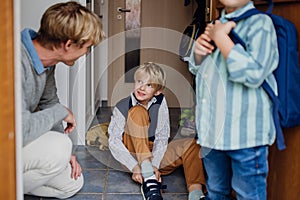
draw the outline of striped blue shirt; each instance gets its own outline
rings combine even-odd
[[[190,72],[196,75],[196,121],[198,136],[198,143],[202,146],[220,150],[233,150],[263,145],[272,144],[275,139],[275,129],[272,114],[272,104],[266,93],[260,86],[265,79],[271,86],[274,91],[278,91],[276,81],[272,73],[277,67],[279,58],[277,46],[276,33],[272,21],[267,15],[261,14],[256,14],[244,20],[239,21],[234,29],[241,38],[246,43],[246,51],[240,44],[236,44],[226,60],[218,49],[204,59],[199,66],[195,64],[193,52],[189,64],[189,68]],[[251,1],[240,9],[228,14],[222,11],[220,21],[224,24],[228,19],[239,16],[249,9],[254,8],[253,2]]]

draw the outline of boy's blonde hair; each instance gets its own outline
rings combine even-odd
[[[163,90],[165,86],[166,80],[165,72],[163,70],[158,64],[151,62],[147,62],[139,66],[134,75],[134,80],[137,81],[139,77],[143,75],[147,75],[149,76],[149,80],[153,88],[155,88],[156,91]]]
[[[93,45],[97,45],[104,38],[104,34],[102,24],[99,17],[88,9],[80,4],[71,0],[70,2],[60,3],[54,5],[48,8],[43,15],[40,23],[40,27],[37,39],[41,45],[48,49],[52,49],[55,47],[59,47],[61,43],[65,43],[70,40],[75,43],[81,47],[87,42],[91,41]]]

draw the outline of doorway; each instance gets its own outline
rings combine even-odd
[[[108,105],[113,106],[121,99],[128,96],[133,87],[133,75],[136,68],[139,64],[150,61],[160,64],[166,72],[167,80],[165,94],[169,107],[192,107],[194,93],[191,85],[192,81],[192,77],[188,69],[188,65],[179,59],[178,50],[181,36],[184,29],[192,20],[195,7],[194,0],[189,5],[185,6],[184,1],[178,0],[115,0],[109,2],[109,13],[108,52]]]

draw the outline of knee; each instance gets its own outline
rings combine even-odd
[[[69,198],[73,196],[81,190],[84,184],[84,179],[83,174],[76,180],[73,179],[73,181],[69,186],[68,184],[69,188],[64,191],[63,195],[62,195],[58,198],[63,199]]]
[[[148,116],[148,111],[143,106],[137,105],[138,106],[134,106],[129,110],[128,115],[129,116],[133,117],[137,115],[140,117],[143,116]]]
[[[51,142],[53,147],[52,151],[53,161],[57,166],[61,166],[65,167],[67,162],[68,164],[69,162],[71,157],[72,151],[72,142],[68,136],[64,134],[53,132],[50,132],[50,134],[52,133],[53,135],[52,140],[48,142]]]
[[[131,108],[128,112],[128,120],[130,120],[138,124],[142,123],[143,125],[146,121],[147,123],[149,122],[149,118],[148,111],[142,106],[138,106],[140,105],[136,106],[135,106]]]

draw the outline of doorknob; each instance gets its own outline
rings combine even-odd
[[[126,9],[119,7],[117,9],[118,12],[131,12],[131,10],[130,9]]]

